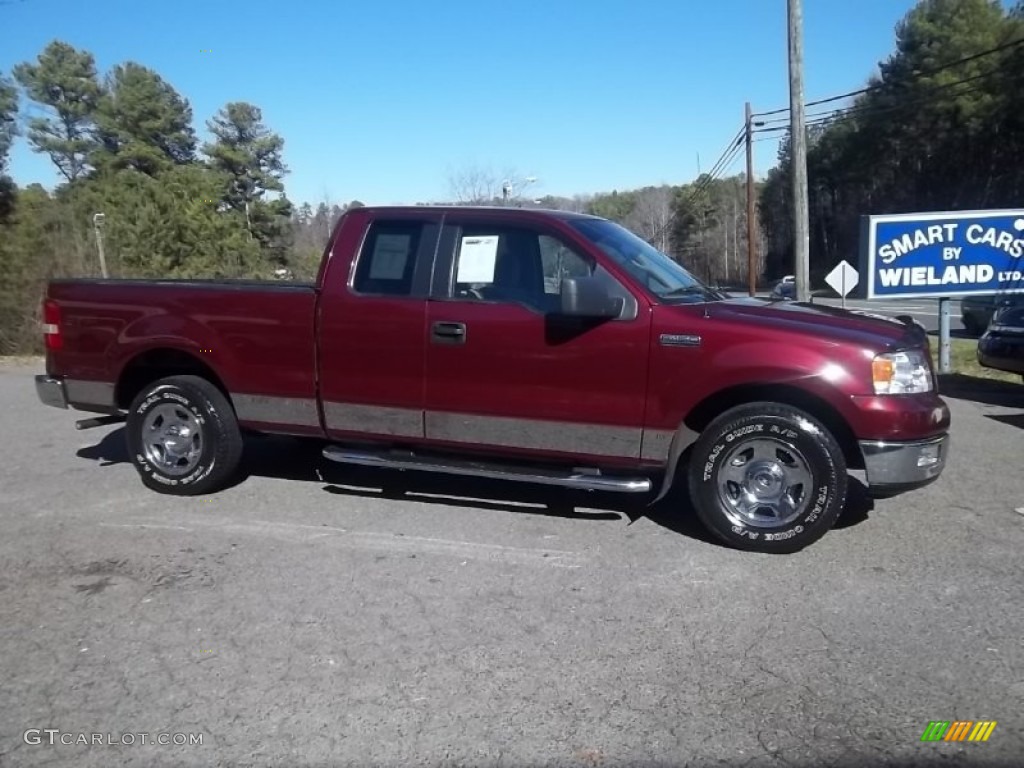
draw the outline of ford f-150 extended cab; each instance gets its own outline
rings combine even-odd
[[[206,494],[225,484],[238,467],[245,433],[276,433],[325,439],[324,457],[343,463],[489,477],[593,490],[647,494],[651,504],[664,498],[674,482],[685,483],[696,514],[711,531],[733,547],[791,553],[818,539],[832,527],[845,503],[849,470],[864,470],[868,487],[878,497],[926,486],[940,475],[946,459],[950,415],[937,390],[926,335],[917,324],[806,304],[726,298],[625,228],[605,219],[573,213],[509,208],[371,207],[350,210],[336,224],[315,284],[187,281],[53,280],[43,302],[47,373],[36,378],[37,393],[45,404],[107,415],[82,421],[80,427],[124,421],[129,453],[146,487],[170,494]]]

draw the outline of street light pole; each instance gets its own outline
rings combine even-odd
[[[522,191],[528,186],[536,182],[537,178],[533,176],[529,176],[517,181],[513,180],[505,180],[502,187],[503,206],[507,206],[511,197],[518,199]],[[522,207],[521,201],[518,207]]]
[[[103,239],[102,234],[102,227],[105,217],[104,213],[95,213],[93,217],[93,224],[97,245],[101,271],[101,274],[104,279],[108,278]]]
[[[797,302],[807,302],[810,297],[809,274],[809,225],[806,134],[804,108],[802,17],[802,0],[788,0],[790,104],[791,120],[792,189],[794,217],[795,280],[796,298]]]

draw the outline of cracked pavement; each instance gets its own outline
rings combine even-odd
[[[281,437],[251,440],[241,483],[210,497],[179,499],[146,491],[126,458],[119,426],[75,432],[76,415],[37,403],[31,378],[37,367],[0,366],[0,766],[470,766],[975,766],[1018,766],[1024,751],[1024,553],[1023,391],[1016,405],[953,399],[952,461],[938,484],[907,496],[873,503],[857,492],[836,530],[801,554],[775,557],[729,551],[705,539],[678,496],[651,513],[611,496],[335,467],[317,459],[319,446]],[[28,745],[21,735],[29,728],[57,728],[63,733],[202,733],[202,746]],[[933,720],[998,720],[988,743],[921,743],[924,727]]]

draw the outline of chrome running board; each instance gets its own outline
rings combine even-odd
[[[329,446],[323,449],[324,458],[340,463],[390,469],[423,471],[536,484],[550,485],[583,490],[629,493],[646,493],[652,489],[651,479],[643,477],[626,477],[603,475],[597,470],[584,471],[577,468],[567,471],[561,471],[556,468],[520,468],[514,466],[436,457],[421,457],[409,452],[371,452],[346,448],[339,446]]]

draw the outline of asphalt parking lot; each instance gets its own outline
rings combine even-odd
[[[856,487],[839,526],[811,548],[790,557],[728,551],[703,537],[679,497],[651,512],[609,497],[323,466],[316,446],[284,438],[251,442],[242,481],[211,498],[177,499],[144,490],[126,459],[120,427],[75,432],[75,414],[39,405],[30,380],[37,366],[0,365],[0,766],[222,765],[651,766],[1019,766],[1024,752],[1024,392],[949,400],[954,418],[951,463],[938,483],[911,495],[872,503]],[[931,720],[997,720],[987,743],[921,743],[921,735]],[[202,734],[202,745],[107,744],[127,734]],[[28,729],[59,731],[56,745],[25,743]],[[60,744],[63,735],[102,734],[102,744]]]

